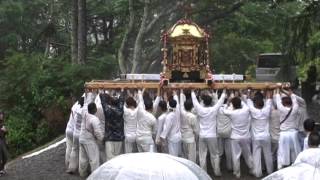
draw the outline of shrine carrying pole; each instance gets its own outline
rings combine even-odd
[[[213,83],[209,85],[205,83],[185,83],[181,82],[177,83],[170,83],[167,85],[162,85],[158,82],[134,81],[136,82],[122,81],[93,81],[85,83],[85,89],[90,91],[95,90],[119,89],[160,89],[158,88],[165,89],[230,89],[234,90],[247,89],[253,89],[260,90],[269,89],[271,90],[279,88],[286,88],[290,87],[290,83],[271,83],[267,82],[261,83],[253,83],[247,82],[243,83],[233,82],[219,82]]]

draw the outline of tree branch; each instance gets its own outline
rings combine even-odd
[[[238,11],[246,2],[246,0],[239,0],[239,1],[235,3],[229,8],[225,10],[220,13],[202,20],[199,24],[207,24],[213,21],[217,21],[216,20],[224,18],[228,16],[236,11]],[[207,11],[210,12],[212,11]]]
[[[119,49],[118,52],[118,60],[119,66],[121,73],[126,73],[127,71],[127,69],[125,65],[125,61],[126,59],[124,51],[125,51],[125,47],[127,43],[129,34],[130,34],[133,29],[134,23],[135,15],[133,7],[133,0],[129,0],[129,22],[128,26],[126,30],[123,38]]]
[[[163,17],[170,14],[176,10],[178,9],[178,5],[176,3],[176,5],[172,7],[172,8],[168,10],[165,8],[164,7],[160,14],[151,21],[147,27],[145,33],[147,33],[151,31],[156,23]]]

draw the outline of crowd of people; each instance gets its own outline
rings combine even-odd
[[[290,90],[279,89],[272,91],[256,91],[248,89],[240,91],[181,90],[162,93],[142,90],[132,91],[128,90],[114,91],[103,91],[86,93],[73,105],[66,131],[66,165],[68,174],[79,172],[80,176],[85,176],[89,175],[88,166],[91,173],[101,164],[123,153],[150,152],[167,153],[171,155],[186,158],[200,165],[202,169],[207,170],[207,155],[209,154],[212,168],[215,176],[221,176],[220,162],[224,154],[227,169],[232,170],[236,177],[240,178],[240,157],[243,156],[251,174],[257,177],[263,176],[263,162],[265,163],[266,171],[269,175],[275,170],[288,166],[294,162],[301,151],[313,147],[319,147],[319,134],[314,132],[315,122],[308,118],[305,101]]]

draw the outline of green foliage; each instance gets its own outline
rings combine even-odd
[[[214,28],[213,33],[213,39],[211,48],[213,65],[217,73],[223,72],[228,73],[239,73],[244,74],[249,73],[254,78],[254,64],[255,66],[257,56],[261,53],[278,52],[285,52],[286,43],[284,34],[286,33],[286,29],[282,28],[286,25],[288,18],[301,9],[301,3],[297,2],[292,2],[280,3],[275,7],[265,1],[250,1],[241,7],[241,9],[233,14],[221,20],[211,23]]]
[[[84,83],[93,79],[111,79],[117,76],[118,70],[116,56],[129,20],[128,0],[87,0],[88,48],[88,57],[85,65],[71,64],[70,53],[71,1],[55,0],[8,0],[0,2],[0,107],[8,113],[7,126],[10,131],[8,138],[12,154],[16,155],[31,149],[61,133],[63,133],[72,99],[80,96],[83,92]],[[319,29],[319,5],[310,1],[285,1],[281,2],[265,1],[243,1],[243,5],[234,12],[228,12],[236,1],[220,1],[205,0],[194,2],[195,6],[190,18],[199,24],[209,19],[208,23],[202,25],[207,27],[212,33],[213,38],[210,47],[212,64],[216,73],[239,73],[254,76],[256,58],[259,53],[274,52],[280,52],[289,53],[291,59],[297,60],[300,64],[299,75],[303,80],[309,66],[314,63],[320,68],[319,53],[320,36]],[[171,27],[176,20],[182,18],[184,14],[180,9],[159,20],[151,31],[147,33],[143,42],[143,56],[147,58],[151,49],[159,49],[157,57],[160,63],[161,52],[158,46],[160,31]],[[134,1],[133,6],[135,17],[134,30],[130,33],[125,52],[129,60],[132,56],[136,36],[139,29],[144,7],[144,0]],[[150,15],[148,23],[170,5],[174,5],[173,1],[165,0],[152,0],[150,4]],[[46,54],[50,43],[54,49],[56,53]],[[219,14],[224,16],[217,19],[211,17],[219,17]],[[145,61],[155,60],[151,58]]]
[[[19,108],[15,108],[9,113],[13,115],[11,115],[7,118],[6,122],[7,128],[8,129],[10,130],[8,134],[7,139],[9,146],[9,151],[11,152],[11,156],[15,156],[24,152],[30,150],[35,147],[35,142],[34,144],[33,138],[35,138],[35,134],[34,133],[35,129],[33,129],[30,120],[32,120],[32,116],[31,113],[25,112],[23,109]]]
[[[70,101],[72,97],[79,97],[83,92],[83,88],[84,82],[93,79],[105,79],[118,69],[114,67],[116,60],[109,55],[99,59],[90,61],[86,66],[74,65],[70,64],[66,59],[60,58],[44,58],[42,54],[30,54],[20,53],[12,51],[9,56],[5,59],[6,62],[4,70],[0,73],[1,77],[0,99],[1,105],[8,113],[8,118],[6,121],[9,131],[8,141],[13,155],[19,154],[40,145],[64,132],[64,128],[67,120],[70,106]],[[52,109],[56,110],[52,114],[63,112],[63,116],[49,117],[50,120],[46,119]]]

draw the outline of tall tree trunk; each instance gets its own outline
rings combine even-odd
[[[146,29],[147,19],[149,15],[149,0],[145,0],[144,5],[144,11],[140,27],[134,46],[133,59],[133,65],[131,71],[131,73],[137,73],[137,68],[141,59],[141,55],[142,47],[144,36]]]
[[[71,59],[73,64],[77,64],[78,62],[78,0],[72,0],[71,11]]]
[[[48,57],[49,56],[50,48],[50,37],[47,37],[46,40],[46,46],[45,50],[44,57]]]
[[[85,64],[86,60],[86,55],[87,39],[87,35],[86,16],[86,0],[78,0],[78,63],[81,64]]]
[[[134,10],[133,7],[133,0],[129,0],[129,23],[123,38],[121,44],[121,45],[118,51],[118,61],[120,70],[122,74],[125,74],[127,71],[125,64],[126,58],[125,51],[125,47],[127,43],[129,34],[130,34],[133,29],[134,22],[135,16]]]

